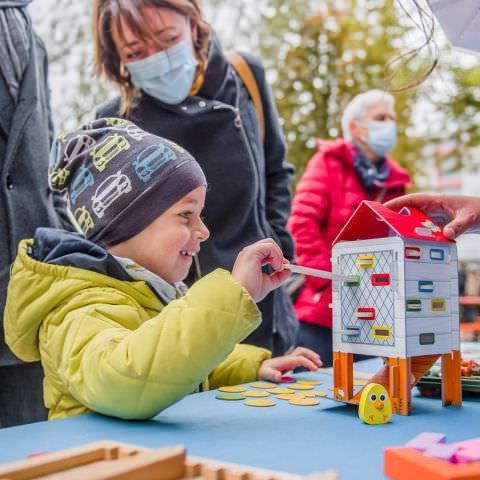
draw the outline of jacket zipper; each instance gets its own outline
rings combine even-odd
[[[255,187],[258,194],[259,192],[259,187],[260,177],[258,169],[247,134],[246,133],[241,119],[239,106],[240,100],[240,95],[238,79],[234,72],[234,79],[236,87],[236,107],[228,104],[222,103],[213,106],[213,110],[227,109],[233,111],[235,114],[234,124],[236,128],[240,129],[244,142],[247,146],[250,161],[253,166],[255,174]],[[261,224],[259,218],[259,206],[257,202],[257,207],[255,210],[255,219],[257,227],[266,238],[267,234]]]
[[[238,82],[238,78],[234,72],[234,79],[236,87],[236,107],[228,104],[222,103],[213,106],[213,110],[227,109],[235,113],[234,125],[241,131],[244,142],[247,146],[247,149],[249,154],[249,158],[253,166],[255,174],[255,187],[258,195],[259,193],[259,187],[260,177],[258,169],[247,134],[246,133],[241,119],[239,106],[240,100],[240,88]],[[266,239],[267,235],[260,223],[259,216],[259,206],[257,201],[257,207],[254,212],[255,220],[258,229],[264,236]],[[274,309],[272,319],[272,332],[277,334],[277,323],[275,313],[275,307]],[[273,296],[274,292],[272,292]]]

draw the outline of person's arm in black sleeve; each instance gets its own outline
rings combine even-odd
[[[291,195],[290,186],[294,172],[294,167],[286,161],[286,148],[284,138],[271,92],[265,77],[265,71],[259,58],[251,55],[242,53],[250,66],[257,82],[263,104],[265,123],[265,140],[264,145],[266,176],[266,211],[267,219],[281,246],[285,257],[289,260],[293,260],[294,254],[294,243],[291,235],[287,228],[287,222],[291,209]]]

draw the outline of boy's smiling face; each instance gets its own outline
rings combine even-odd
[[[200,251],[200,243],[209,238],[209,233],[200,216],[204,206],[206,192],[206,188],[202,186],[190,192],[167,210],[142,231],[133,237],[108,249],[111,254],[131,259],[170,283],[174,283],[185,279],[192,263],[192,256]]]

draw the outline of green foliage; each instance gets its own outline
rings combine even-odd
[[[266,14],[263,22],[262,53],[273,79],[272,85],[278,109],[282,118],[290,153],[289,158],[296,166],[298,177],[315,149],[315,138],[330,139],[342,136],[340,123],[343,111],[348,102],[357,94],[373,88],[387,89],[385,67],[391,59],[400,55],[405,48],[404,42],[408,29],[400,19],[393,0],[374,1],[356,0],[325,0],[320,10],[317,2],[300,2],[285,2],[281,0],[268,0],[269,9],[277,13],[270,18]],[[424,144],[424,140],[405,133],[412,124],[412,111],[417,100],[417,91],[395,94],[399,133],[399,142],[392,155],[413,173],[417,170],[418,153]]]
[[[298,176],[314,151],[316,138],[333,138],[341,136],[340,119],[345,106],[356,94],[371,88],[386,88],[388,73],[384,70],[391,60],[423,40],[419,31],[397,7],[398,0],[239,0],[202,0],[202,6],[225,47],[260,53],[266,65],[290,150],[289,158],[296,164]],[[421,88],[395,95],[399,132],[399,142],[392,155],[414,175],[425,175],[426,157],[432,156],[442,170],[477,167],[473,151],[480,141],[480,67],[459,65],[459,54],[445,49],[442,44],[439,66]],[[36,0],[30,5],[35,27],[47,44],[50,60],[50,76],[53,116],[58,131],[70,130],[92,115],[92,109],[117,94],[116,86],[94,77],[90,2],[65,0]],[[431,60],[425,55],[420,55],[410,64],[395,63],[395,87],[420,78]],[[434,147],[431,155],[425,146]]]

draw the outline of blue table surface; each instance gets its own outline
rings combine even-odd
[[[480,400],[475,398],[464,398],[463,408],[442,408],[440,399],[426,399],[414,394],[412,416],[394,416],[390,424],[373,426],[364,424],[358,418],[356,408],[326,399],[320,399],[322,404],[312,407],[293,406],[279,399],[275,407],[265,408],[248,407],[239,402],[215,400],[216,391],[212,391],[188,396],[150,421],[124,421],[93,414],[53,421],[43,422],[0,430],[0,463],[23,459],[33,453],[58,450],[106,439],[155,448],[166,446],[183,445],[191,455],[304,475],[317,471],[333,469],[339,472],[341,480],[358,479],[383,479],[383,449],[387,446],[401,446],[417,434],[426,431],[447,433],[447,443],[480,436]],[[323,384],[317,388],[331,394],[327,389],[333,379],[328,373],[309,373],[297,374],[298,378],[320,379]],[[381,364],[379,358],[356,363],[356,371],[377,371]]]

